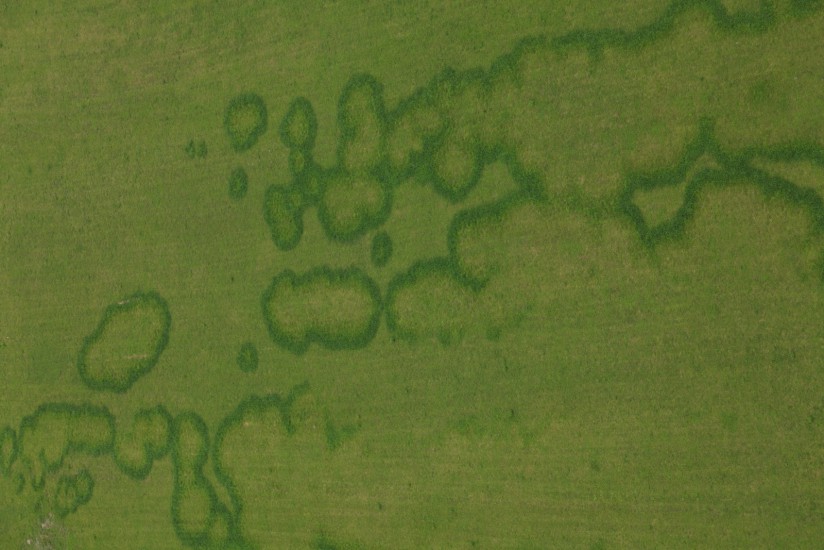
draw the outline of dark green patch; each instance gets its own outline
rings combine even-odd
[[[201,140],[197,141],[193,140],[190,140],[185,149],[187,156],[191,159],[199,158],[201,159],[206,158],[208,153],[208,149],[205,141]]]
[[[254,372],[258,367],[258,354],[256,346],[251,342],[246,342],[241,346],[236,359],[237,364],[241,371],[246,372]]]
[[[245,170],[241,167],[237,167],[230,174],[228,186],[228,193],[231,199],[238,200],[244,198],[247,193],[248,187],[248,176]]]
[[[393,243],[391,238],[387,232],[381,231],[376,234],[373,238],[370,251],[370,257],[373,265],[377,267],[384,267],[391,258],[393,251]]]

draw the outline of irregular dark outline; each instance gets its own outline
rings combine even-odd
[[[481,292],[491,278],[477,279],[464,272],[460,268],[458,249],[458,236],[463,228],[490,220],[497,222],[503,221],[509,210],[518,205],[535,202],[534,198],[524,192],[516,192],[495,202],[464,210],[456,213],[451,222],[447,231],[447,247],[450,254],[446,260],[454,277],[461,285],[471,289],[476,292]]]
[[[699,134],[696,139],[688,144],[681,157],[674,166],[654,172],[646,173],[631,173],[627,175],[625,187],[618,196],[619,207],[626,217],[631,221],[643,243],[650,248],[665,240],[669,240],[681,235],[687,222],[694,214],[697,198],[696,191],[701,181],[716,173],[716,169],[704,169],[695,174],[685,187],[683,202],[671,219],[654,226],[648,223],[640,209],[633,201],[635,193],[677,186],[683,183],[696,162],[703,156],[709,155],[722,166],[730,166],[730,162],[720,150],[713,136],[713,123],[705,119],[700,122]]]
[[[237,531],[235,519],[228,509],[221,503],[213,486],[205,476],[203,470],[209,455],[210,444],[207,426],[201,417],[192,411],[179,414],[174,420],[171,451],[174,473],[174,485],[171,502],[171,516],[174,530],[178,538],[184,545],[196,548],[208,547],[212,545],[214,541],[210,541],[209,529],[213,526],[218,516],[222,515],[228,522],[228,537],[226,542],[227,546],[245,547]],[[195,485],[207,491],[210,500],[209,525],[206,532],[199,534],[186,533],[178,521],[178,512],[181,502],[183,487],[181,480],[181,476],[184,469],[192,473]],[[202,443],[198,453],[188,461],[184,462],[179,454],[178,441],[180,426],[184,421],[190,422],[198,433]]]
[[[702,119],[698,138],[688,145],[681,158],[671,168],[644,174],[636,173],[628,175],[625,187],[619,197],[620,209],[636,230],[642,243],[652,251],[659,243],[681,239],[686,228],[693,218],[702,193],[705,188],[750,185],[757,187],[765,198],[777,197],[790,204],[803,208],[811,218],[814,230],[820,234],[824,232],[824,201],[814,189],[804,187],[751,165],[754,159],[763,159],[777,161],[809,161],[824,167],[824,149],[808,144],[782,144],[767,148],[749,148],[737,153],[723,152],[714,137],[712,120]],[[686,184],[682,204],[672,218],[656,226],[650,226],[633,200],[634,192],[641,190],[649,190],[682,184],[696,161],[705,154],[711,155],[720,165],[720,169],[703,169],[696,172]],[[820,267],[824,279],[824,262]]]
[[[279,127],[279,134],[282,142],[287,148],[308,152],[314,148],[317,131],[317,118],[312,104],[306,97],[300,96],[292,100],[283,118]],[[292,119],[301,114],[306,117],[308,122],[307,137],[303,143],[298,143],[289,132],[289,127]]]
[[[369,232],[382,226],[388,219],[391,213],[393,205],[393,186],[384,178],[378,177],[374,171],[363,175],[353,175],[339,168],[322,172],[323,181],[321,185],[322,193],[318,202],[317,215],[325,234],[330,241],[336,241],[342,243],[352,243],[357,241]],[[333,178],[350,178],[355,179],[364,177],[371,178],[378,182],[385,194],[386,199],[379,210],[372,216],[362,216],[357,229],[344,233],[339,233],[335,231],[330,222],[330,212],[323,200],[323,196],[328,188],[327,182]]]
[[[105,443],[99,447],[88,446],[83,442],[74,441],[70,434],[66,434],[66,442],[56,462],[49,464],[41,448],[34,460],[38,460],[45,467],[45,473],[53,473],[61,467],[66,457],[71,453],[77,453],[95,457],[107,454],[113,451],[115,436],[115,421],[113,416],[106,407],[88,404],[77,405],[64,403],[42,403],[32,414],[25,417],[21,420],[18,432],[18,454],[23,464],[32,470],[31,458],[22,454],[26,430],[35,430],[41,415],[46,413],[66,415],[71,419],[85,414],[89,414],[104,420],[108,425],[109,434]],[[31,483],[33,488],[42,489],[45,480],[32,478]]]
[[[58,517],[62,519],[75,512],[82,506],[88,503],[91,499],[94,492],[95,482],[88,469],[84,468],[75,475],[65,475],[61,476],[57,483],[56,492],[58,495],[62,491],[76,490],[79,480],[85,479],[89,485],[89,491],[81,494],[75,493],[75,497],[67,508],[63,508],[59,503],[55,502],[55,507]]]
[[[369,89],[374,103],[375,113],[379,126],[381,138],[379,146],[379,157],[373,168],[382,165],[386,156],[386,113],[383,86],[373,75],[366,73],[359,73],[352,76],[344,86],[339,98],[337,119],[340,135],[336,155],[338,169],[343,170],[345,165],[345,149],[354,139],[358,131],[357,127],[346,115],[346,105],[353,91],[363,86]]]
[[[521,86],[519,64],[527,54],[545,50],[562,54],[577,48],[589,52],[593,61],[599,61],[605,48],[640,49],[670,35],[676,27],[679,17],[691,11],[707,13],[717,28],[728,33],[761,33],[774,26],[777,16],[772,1],[762,0],[757,10],[731,12],[718,0],[673,0],[655,20],[632,31],[611,28],[576,30],[550,39],[545,35],[527,37],[519,41],[513,50],[498,57],[487,71],[477,68],[461,71],[448,68],[435,76],[429,83],[402,99],[394,109],[385,111],[382,85],[369,74],[356,74],[345,86],[338,101],[338,119],[341,135],[338,146],[338,166],[327,173],[342,169],[345,144],[351,139],[354,126],[346,121],[344,109],[349,90],[364,83],[372,89],[379,120],[383,121],[383,162],[371,175],[394,186],[409,178],[432,182],[438,192],[453,202],[460,202],[475,185],[454,194],[437,181],[432,166],[432,159],[450,126],[451,118],[444,105],[445,99],[457,97],[470,86],[480,86],[480,94],[488,93],[502,78]],[[658,242],[677,237],[693,214],[699,188],[724,178],[757,177],[768,194],[778,193],[813,206],[818,197],[810,190],[802,190],[790,182],[762,173],[721,152],[712,136],[711,122],[701,119],[701,137],[688,147],[680,164],[664,172],[648,174],[629,174],[625,186],[613,204],[608,201],[596,201],[579,192],[555,196],[547,192],[539,174],[527,171],[517,160],[517,151],[494,136],[484,136],[484,144],[477,135],[469,134],[477,149],[478,177],[485,166],[497,160],[504,160],[517,184],[532,199],[552,202],[560,200],[595,219],[614,217],[629,219],[645,244],[651,248]],[[655,227],[650,227],[631,198],[636,191],[679,184],[695,161],[703,153],[711,154],[724,167],[720,170],[707,169],[696,172],[687,186],[684,200],[675,217]],[[400,166],[391,167],[386,143],[399,120],[417,108],[433,109],[441,119],[439,130],[419,135],[421,150],[414,151]],[[454,237],[457,224],[470,222],[475,217],[494,211],[502,212],[506,207],[506,199],[478,210],[460,212],[450,226],[450,258],[424,260],[394,278],[387,293],[388,301],[404,276],[422,269],[425,264],[448,262],[454,259],[455,249]],[[475,280],[460,271],[454,263],[452,271],[456,279],[469,288],[480,290],[488,281]],[[794,5],[816,6],[810,11],[818,10],[822,1],[794,0]],[[387,307],[388,319],[392,317]]]
[[[167,428],[167,435],[166,440],[161,446],[156,448],[149,442],[143,442],[143,448],[147,460],[144,466],[138,469],[133,469],[122,460],[118,453],[117,439],[113,448],[113,459],[119,470],[127,476],[135,480],[142,480],[147,478],[153,466],[154,462],[163,458],[169,453],[172,443],[174,423],[172,416],[162,404],[155,407],[138,411],[135,415],[132,421],[131,428],[133,433],[135,425],[139,419],[152,417],[158,414],[166,422]]]
[[[390,164],[388,153],[382,171],[393,185],[398,185],[407,179],[414,177],[422,167],[428,169],[429,158],[433,149],[445,130],[445,124],[442,119],[440,127],[437,131],[422,135],[421,151],[413,153],[403,166],[393,169]],[[403,116],[419,108],[431,108],[436,110],[434,92],[431,84],[420,88],[405,98],[401,99],[397,106],[387,114],[386,130],[387,128],[387,139],[397,127]],[[443,113],[437,112],[443,119]]]
[[[234,151],[238,153],[246,151],[255,145],[260,137],[267,131],[268,125],[268,113],[266,105],[263,99],[257,94],[250,92],[244,92],[234,97],[228,104],[225,111],[224,120],[224,125],[231,145]],[[247,136],[236,135],[232,129],[231,124],[231,119],[237,110],[249,106],[257,108],[260,119],[258,123]]]
[[[596,30],[576,30],[552,39],[550,44],[557,52],[578,48],[585,48],[594,60],[601,59],[605,48],[619,48],[639,50],[669,35],[674,31],[678,18],[687,12],[703,10],[709,15],[719,30],[732,33],[763,33],[773,26],[778,18],[772,0],[762,0],[757,11],[739,11],[731,14],[719,0],[673,0],[657,19],[632,31],[611,28]]]
[[[289,197],[292,187],[286,188],[274,185],[270,185],[265,192],[264,203],[264,219],[267,225],[271,237],[276,246],[283,251],[289,251],[296,247],[299,243],[302,237],[304,230],[304,226],[303,217],[306,205],[302,202],[297,209],[293,209],[293,205],[289,204]],[[271,214],[270,203],[277,200],[286,201],[286,209],[293,214],[293,222],[296,226],[297,230],[295,235],[288,239],[275,233],[276,221]],[[304,193],[300,192],[301,197],[304,197]],[[279,197],[275,197],[276,193]]]
[[[409,341],[417,341],[417,335],[400,329],[394,307],[396,296],[399,290],[412,284],[418,279],[431,273],[439,272],[448,274],[459,286],[463,286],[458,275],[455,270],[455,265],[451,258],[445,257],[440,257],[416,262],[411,267],[392,278],[388,285],[384,307],[385,311],[387,328],[394,337]],[[467,285],[466,289],[477,296],[479,289]],[[448,342],[449,336],[441,334],[438,338],[443,342]]]
[[[111,391],[117,393],[125,393],[140,378],[151,372],[159,360],[161,355],[168,343],[172,321],[170,309],[165,299],[156,292],[138,292],[117,303],[110,304],[105,310],[102,317],[94,331],[84,339],[76,364],[81,378],[88,388],[97,391]],[[104,330],[111,318],[116,314],[127,313],[145,301],[150,301],[160,306],[163,317],[164,328],[151,355],[146,359],[142,361],[140,367],[130,371],[126,383],[122,385],[99,381],[89,378],[86,372],[85,357],[89,350],[104,334]]]
[[[304,195],[304,204],[308,207],[317,205],[323,195],[325,188],[325,179],[324,170],[316,163],[312,157],[311,152],[305,153],[306,161],[303,170],[298,171],[291,166],[292,157],[290,156],[290,171],[292,171],[293,177],[292,185],[298,189]]]
[[[473,169],[468,182],[464,187],[457,189],[452,189],[448,184],[438,173],[435,163],[435,157],[440,148],[444,146],[447,135],[441,135],[430,144],[433,148],[429,155],[428,164],[425,171],[435,190],[449,201],[453,203],[463,202],[480,181],[485,166],[494,162],[495,152],[485,152],[477,138],[472,137],[469,146],[473,160]]]
[[[229,414],[218,425],[212,447],[213,470],[217,479],[226,489],[232,502],[233,514],[235,518],[240,518],[244,505],[234,481],[226,471],[221,461],[220,452],[226,436],[229,431],[240,423],[246,414],[261,414],[271,408],[276,408],[280,414],[281,421],[287,435],[292,435],[296,430],[291,418],[291,409],[296,399],[300,397],[308,391],[310,387],[308,382],[304,382],[292,388],[285,399],[277,393],[271,393],[263,396],[253,395],[246,398]]]
[[[335,350],[352,349],[359,349],[366,346],[374,337],[377,331],[383,306],[380,291],[375,281],[359,268],[353,266],[345,269],[334,269],[328,266],[318,266],[299,275],[290,269],[285,269],[273,278],[262,297],[261,303],[264,320],[271,338],[275,343],[297,355],[305,353],[313,342],[327,349]],[[354,281],[362,285],[365,290],[369,293],[373,303],[373,309],[370,322],[360,337],[349,339],[327,338],[313,330],[309,330],[301,340],[296,340],[282,333],[275,327],[270,318],[268,305],[277,286],[284,279],[288,280],[293,287],[299,287],[303,285],[312,283],[315,279],[322,279],[333,285],[338,282]]]

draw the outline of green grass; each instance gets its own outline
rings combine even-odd
[[[816,548],[823,537],[824,381],[820,366],[824,303],[824,5],[810,0],[695,0],[611,2],[371,2],[144,3],[138,6],[87,2],[73,8],[40,1],[0,5],[0,418],[0,548],[22,548],[28,539],[55,548]]]

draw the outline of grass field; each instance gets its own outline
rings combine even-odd
[[[824,537],[824,4],[818,0],[671,0],[523,2],[76,2],[36,1],[0,3],[0,453],[0,549],[76,549],[819,548]]]

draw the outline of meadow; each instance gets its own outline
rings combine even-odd
[[[552,2],[320,2],[34,2],[0,5],[0,445],[0,548],[86,549],[681,548],[816,548],[824,536],[824,322],[824,1],[810,0],[660,0]]]

